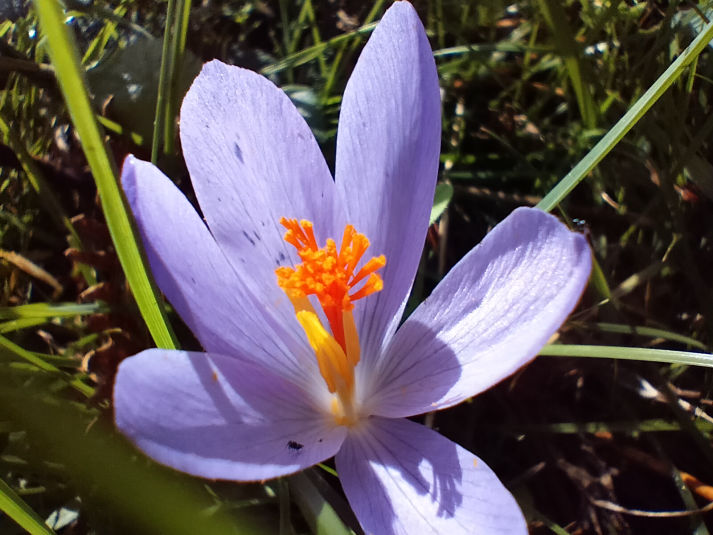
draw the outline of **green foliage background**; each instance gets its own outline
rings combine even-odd
[[[713,332],[713,85],[711,9],[705,2],[426,0],[413,1],[428,31],[439,71],[443,98],[442,164],[430,231],[410,307],[421,301],[453,264],[516,205],[538,205],[589,236],[597,266],[581,305],[542,354],[548,355],[472,402],[426,418],[426,423],[484,458],[517,496],[535,533],[709,533],[705,515],[713,499],[713,422],[710,397]],[[224,533],[359,533],[329,464],[283,480],[247,485],[196,480],[154,465],[125,443],[112,427],[111,386],[118,361],[151,345],[198,348],[194,339],[154,290],[116,183],[116,169],[128,152],[156,162],[191,197],[190,184],[177,143],[177,112],[182,96],[203,62],[213,58],[257,70],[282,86],[305,116],[331,165],[341,94],[361,47],[389,2],[285,0],[170,2],[17,0],[0,3],[0,403],[0,531],[7,533]]]

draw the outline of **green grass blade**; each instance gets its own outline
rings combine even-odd
[[[160,73],[151,152],[151,161],[156,165],[161,144],[165,154],[170,154],[174,151],[175,123],[180,75],[180,69],[185,51],[186,37],[191,4],[190,0],[169,0],[168,4],[166,24],[164,35]]]
[[[0,335],[0,359],[4,359],[9,356],[12,361],[13,357],[17,357],[30,363],[40,370],[51,373],[55,373],[75,389],[87,397],[91,397],[94,393],[94,389],[90,386],[83,383],[79,377],[66,374],[52,364],[48,363],[36,354],[25,349],[5,337]]]
[[[167,9],[166,20],[162,50],[162,59],[160,68],[157,99],[155,113],[151,151],[151,163],[157,164],[159,153],[165,132],[164,125],[166,109],[166,99],[168,98],[169,90],[171,44],[172,42],[171,33],[176,16],[176,1],[169,0]]]
[[[277,480],[277,491],[279,503],[279,535],[291,535],[293,531],[291,523],[290,491],[287,482],[283,477]]]
[[[344,525],[339,516],[306,473],[299,473],[289,478],[290,487],[294,490],[294,499],[301,511],[312,531],[316,535],[352,535],[352,531]]]
[[[54,533],[24,500],[21,499],[15,492],[4,480],[0,479],[0,509],[11,518],[25,530],[32,535],[53,535]]]
[[[7,321],[0,323],[0,334],[6,333],[33,327],[44,324],[46,320],[43,318],[24,318]]]
[[[614,306],[617,306],[616,301],[611,301],[612,296],[610,287],[599,262],[596,254],[592,254],[592,271],[590,277],[590,281],[592,286],[601,298],[612,302]],[[573,221],[561,205],[560,204],[559,209],[564,219],[565,224],[572,230],[576,230]]]
[[[179,88],[181,80],[181,69],[184,64],[184,59],[191,6],[191,0],[178,0],[176,24],[174,28],[174,39],[171,49],[171,69],[169,81],[169,95],[166,101],[166,121],[164,125],[165,134],[164,143],[164,150],[166,154],[172,154],[175,150],[174,145],[176,137],[176,117],[179,106],[179,98],[183,97],[179,93]]]
[[[83,251],[83,244],[72,223],[52,191],[39,168],[16,133],[10,126],[9,122],[0,114],[0,134],[2,139],[13,151],[24,171],[32,187],[38,195],[42,203],[49,214],[55,221],[58,226],[63,226],[68,232],[68,244],[72,247]],[[89,286],[97,283],[93,270],[88,266],[80,263],[80,272]]]
[[[144,140],[142,136],[137,133],[124,128],[122,125],[106,117],[97,114],[96,118],[99,123],[107,130],[119,135],[128,137],[135,145],[140,146],[144,145]]]
[[[544,17],[553,32],[558,51],[562,54],[569,79],[575,94],[581,116],[584,123],[588,128],[594,128],[596,124],[596,112],[592,97],[583,75],[583,66],[580,61],[580,49],[570,28],[564,8],[559,0],[539,0],[539,4]]]
[[[355,30],[339,35],[331,39],[304,49],[281,60],[275,63],[268,65],[260,70],[260,73],[267,76],[304,64],[317,58],[327,49],[348,41],[353,38],[368,35],[373,31],[377,23],[368,23]]]
[[[350,48],[346,42],[340,46],[335,55],[321,92],[323,98],[326,99],[331,95],[332,89],[337,79],[337,75],[340,70],[347,61],[343,61],[355,52],[358,42],[352,42]],[[377,24],[372,22],[378,14],[382,12],[385,0],[376,0],[363,22],[362,29],[366,28],[371,25],[375,26]]]
[[[35,5],[51,59],[74,125],[79,135],[84,152],[96,182],[107,224],[119,258],[140,310],[157,346],[167,348],[176,348],[175,338],[166,317],[157,291],[152,282],[138,244],[117,179],[116,167],[105,145],[91,105],[74,41],[63,21],[63,15],[59,3],[54,0],[35,0]]]
[[[110,310],[109,306],[103,303],[98,302],[81,304],[73,303],[34,303],[30,304],[6,307],[0,307],[0,320],[7,319],[30,318],[44,318],[67,317],[82,315],[105,313]]]
[[[580,325],[585,328],[596,330],[603,332],[609,332],[621,334],[627,334],[653,338],[659,338],[679,342],[704,351],[708,349],[706,345],[696,339],[667,330],[642,326],[601,322],[600,323],[584,324]]]
[[[587,433],[594,434],[602,432],[621,433],[629,434],[651,432],[657,433],[666,432],[682,432],[682,425],[677,421],[662,419],[643,419],[645,420],[613,421],[565,422],[521,425],[508,430],[503,427],[504,431],[517,436],[523,432],[536,433],[575,434]],[[709,432],[713,431],[713,424],[702,419],[696,419],[693,424],[702,431]]]
[[[462,45],[434,50],[432,55],[437,59],[445,59],[456,58],[473,54],[487,54],[495,52],[525,53],[540,53],[540,54],[552,52],[552,48],[548,46],[529,46],[517,43],[509,42],[499,42],[497,43],[477,43],[466,45]]]
[[[713,354],[671,350],[654,349],[646,348],[613,346],[552,344],[544,347],[539,354],[545,356],[585,357],[658,362],[709,367],[713,367]]]
[[[95,503],[101,503],[114,520],[121,520],[121,527],[113,526],[115,533],[142,533],[184,535],[251,535],[259,533],[248,515],[215,510],[203,482],[137,458],[136,450],[125,441],[120,439],[105,421],[78,404],[68,403],[33,387],[13,388],[0,383],[0,419],[9,421],[27,433],[27,439],[42,458],[63,465],[63,478],[81,495],[90,495]]]
[[[660,97],[695,59],[713,38],[713,21],[705,26],[703,30],[696,38],[637,101],[629,110],[562,180],[538,203],[537,207],[548,212],[561,202],[578,183],[586,177],[589,173],[614,147],[643,116]]]
[[[443,213],[452,199],[454,190],[451,184],[445,182],[437,184],[435,191],[433,204],[429,220],[429,224],[433,224]]]

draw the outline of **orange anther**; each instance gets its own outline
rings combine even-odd
[[[383,255],[368,260],[355,275],[354,271],[370,244],[367,237],[357,232],[352,225],[346,225],[339,249],[333,239],[328,239],[324,247],[318,248],[311,221],[282,218],[280,222],[287,230],[283,238],[296,248],[302,263],[293,268],[281,267],[276,270],[279,285],[293,300],[313,295],[317,298],[328,320],[334,337],[346,352],[342,313],[353,309],[353,302],[381,290],[383,286],[382,278],[375,272],[385,266],[386,260]],[[354,288],[365,279],[367,280],[359,289]]]

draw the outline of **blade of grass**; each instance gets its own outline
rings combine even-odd
[[[87,397],[91,397],[94,393],[94,389],[90,386],[83,383],[79,377],[75,376],[71,376],[63,372],[58,368],[44,360],[35,354],[26,350],[5,337],[0,335],[0,359],[10,355],[11,360],[13,356],[18,357],[30,363],[36,367],[46,372],[55,373],[75,389]]]
[[[296,66],[302,65],[312,60],[317,58],[327,49],[355,37],[367,35],[373,31],[377,23],[368,23],[353,31],[345,33],[328,40],[304,49],[281,60],[275,63],[268,65],[260,70],[261,74],[268,76]]]
[[[328,98],[337,79],[337,75],[345,62],[344,60],[349,58],[356,50],[357,42],[352,42],[348,51],[347,49],[350,43],[344,42],[337,51],[331,65],[331,68],[321,92],[322,98],[324,99]],[[375,17],[382,11],[385,0],[376,0],[366,17],[363,24],[362,29],[370,26]]]
[[[81,304],[73,303],[36,303],[7,307],[0,307],[0,319],[37,318],[72,317],[72,316],[104,313],[110,310],[109,305],[99,302]]]
[[[87,65],[94,59],[99,59],[106,48],[109,41],[117,32],[118,21],[124,20],[127,9],[127,5],[120,5],[113,11],[114,17],[107,18],[97,35],[89,45],[81,61],[82,65]]]
[[[311,0],[305,0],[303,7],[303,11],[310,24],[312,34],[312,38],[315,45],[319,45],[323,43],[318,23],[317,22],[313,6]],[[327,71],[327,65],[323,54],[320,54],[317,58],[320,68],[321,77],[326,77]]]
[[[545,356],[556,356],[602,358],[643,361],[713,367],[713,354],[682,351],[644,348],[635,348],[616,346],[582,345],[552,344],[544,347],[539,354]]]
[[[27,441],[40,453],[42,459],[63,466],[61,477],[83,497],[91,498],[95,508],[100,504],[113,521],[121,521],[121,527],[111,525],[117,533],[147,533],[184,535],[246,535],[259,533],[247,515],[211,510],[212,501],[205,490],[203,482],[137,458],[135,449],[118,437],[96,413],[88,413],[85,407],[51,396],[38,389],[8,387],[0,383],[0,418],[11,422],[27,433]]]
[[[67,241],[70,246],[78,250],[83,250],[83,245],[80,238],[66,213],[49,186],[42,173],[23,143],[17,136],[14,130],[10,128],[9,122],[0,114],[0,133],[4,142],[11,148],[21,165],[32,187],[38,195],[45,209],[58,225],[64,227],[68,233]],[[93,270],[88,266],[80,264],[80,272],[89,286],[97,283]]]
[[[612,296],[611,290],[605,275],[598,260],[597,256],[593,251],[592,256],[592,271],[590,276],[590,280],[594,288],[602,299],[613,304],[616,308],[617,304],[616,300],[611,300]],[[572,230],[576,230],[572,220],[562,206],[559,206],[559,210],[564,218],[565,224]]]
[[[115,133],[121,136],[125,136],[129,138],[131,142],[138,146],[142,146],[144,143],[143,137],[139,134],[133,131],[125,130],[123,126],[116,122],[106,117],[97,114],[96,118],[99,123],[107,130]]]
[[[41,325],[47,321],[43,318],[23,318],[0,323],[0,334],[2,334],[36,326]]]
[[[288,484],[286,478],[280,478],[277,482],[277,491],[279,502],[279,535],[292,535],[292,530],[290,510],[290,494]]]
[[[0,479],[0,509],[11,518],[25,530],[32,535],[53,535],[54,533],[25,501],[20,498],[15,492],[4,480]]]
[[[487,54],[495,52],[530,53],[547,53],[552,51],[552,48],[547,46],[525,45],[512,42],[500,42],[496,43],[478,43],[466,45],[462,45],[438,49],[433,51],[433,55],[436,59],[462,56],[466,56],[470,54]]]
[[[660,97],[695,59],[713,38],[713,21],[705,26],[703,30],[696,38],[636,102],[629,110],[562,180],[538,203],[537,207],[545,211],[549,212],[566,197],[613,148],[643,116]]]
[[[592,97],[583,77],[583,67],[580,61],[580,49],[571,30],[562,4],[557,0],[539,0],[540,8],[545,19],[552,31],[558,51],[562,54],[569,79],[574,90],[581,117],[585,125],[589,128],[594,128],[596,124],[596,112]]]
[[[299,473],[289,477],[289,486],[293,489],[294,500],[300,509],[314,535],[352,535],[352,531],[344,525],[338,514],[321,493],[317,487],[309,478],[306,473]]]
[[[429,224],[433,224],[441,215],[444,212],[451,200],[453,195],[453,186],[449,183],[444,182],[438,184],[435,191],[433,204],[429,220]]]
[[[91,105],[79,60],[76,46],[64,22],[60,4],[53,0],[35,0],[35,5],[51,59],[74,125],[79,135],[84,152],[95,179],[106,221],[120,261],[133,292],[140,311],[157,346],[165,348],[173,348],[177,346],[174,335],[165,315],[158,293],[151,279],[137,240],[117,179],[116,167],[105,145]]]
[[[664,384],[662,390],[666,402],[669,408],[680,424],[683,430],[687,431],[694,444],[698,446],[698,451],[709,465],[713,462],[713,450],[708,433],[704,433],[694,422],[701,421],[700,414],[692,413],[689,407],[682,404],[679,396],[669,384]],[[693,414],[696,417],[692,418]]]
[[[594,434],[603,432],[632,434],[650,432],[658,433],[663,432],[680,432],[683,428],[679,422],[660,419],[651,419],[647,420],[612,421],[590,422],[562,422],[547,424],[535,424],[504,426],[499,429],[513,435],[518,435],[524,432],[535,433],[578,434],[585,433]],[[696,420],[692,423],[698,428],[709,432],[713,429],[713,425],[703,420]]]
[[[291,46],[290,33],[290,20],[288,12],[288,3],[284,0],[279,0],[278,2],[280,15],[283,43],[285,56],[290,55],[294,48]],[[287,76],[288,83],[293,83],[294,81],[292,69],[288,69],[286,74]]]
[[[672,478],[675,487],[687,509],[692,512],[697,511],[698,506],[689,486],[685,482],[683,474],[669,457],[661,442],[656,435],[647,435],[646,439],[653,447],[657,454],[657,458],[663,461],[664,472]],[[713,453],[708,439],[696,424],[700,419],[692,420],[687,412],[682,411],[674,393],[669,388],[667,394],[669,405],[677,417],[682,429],[688,431],[689,436],[698,444],[704,455],[710,463]],[[691,535],[708,535],[709,533],[700,514],[694,514],[690,516]],[[626,407],[624,411],[631,412],[630,408]]]
[[[675,486],[687,510],[692,513],[690,518],[691,530],[691,535],[709,535],[709,532],[704,522],[703,515],[695,511],[699,510],[696,500],[688,486],[685,482],[681,472],[674,466],[672,466],[671,475]]]
[[[642,326],[601,322],[590,324],[584,323],[580,324],[583,328],[607,332],[635,335],[653,338],[659,338],[679,342],[694,347],[703,351],[707,351],[706,345],[696,339],[667,330]]]
[[[177,91],[180,78],[180,71],[185,50],[186,36],[191,4],[191,0],[169,0],[163,44],[152,144],[151,157],[152,163],[157,164],[160,147],[163,143],[163,154],[172,154],[174,150],[176,107],[178,98]]]
[[[65,4],[68,10],[71,10],[75,16],[82,16],[92,20],[103,19],[116,23],[117,27],[122,27],[132,32],[147,38],[151,38],[154,36],[139,24],[118,15],[113,9],[99,5],[95,2],[90,3],[86,3],[82,0],[65,0]]]

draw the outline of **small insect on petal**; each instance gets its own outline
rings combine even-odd
[[[304,446],[304,445],[298,442],[291,440],[287,443],[287,448],[296,452],[300,451]]]

